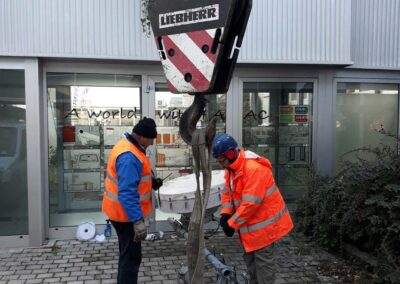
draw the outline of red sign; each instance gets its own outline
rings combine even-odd
[[[307,122],[308,120],[308,115],[295,115],[295,122]]]
[[[67,143],[74,142],[75,142],[75,127],[73,126],[64,126],[63,129],[63,142],[69,142]]]

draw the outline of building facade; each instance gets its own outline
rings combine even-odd
[[[145,34],[141,22],[141,5],[139,0],[42,0],[38,1],[16,0],[0,0],[0,189],[4,192],[0,212],[0,246],[17,246],[40,245],[47,238],[73,238],[78,224],[86,220],[94,220],[100,231],[106,219],[100,211],[107,158],[112,145],[143,116],[154,117],[158,126],[157,146],[150,149],[149,154],[158,176],[171,178],[191,172],[192,152],[183,142],[178,133],[179,117],[194,99],[189,95],[173,94],[168,91],[153,39]],[[347,151],[366,146],[375,146],[382,142],[397,147],[397,141],[380,133],[387,132],[397,135],[399,130],[400,46],[400,0],[253,0],[253,9],[229,90],[226,94],[211,95],[202,124],[216,115],[218,132],[226,132],[234,136],[241,145],[269,158],[273,164],[275,177],[287,199],[293,201],[302,194],[311,166],[320,173],[332,175],[338,170],[342,157],[353,158]],[[157,231],[167,216],[157,209],[152,228]]]

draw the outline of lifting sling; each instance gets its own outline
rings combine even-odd
[[[192,146],[194,161],[194,167],[197,183],[194,208],[189,223],[187,249],[189,280],[191,284],[203,283],[204,257],[203,253],[204,247],[203,222],[209,196],[211,183],[211,144],[215,134],[215,119],[211,119],[205,129],[196,129],[196,124],[204,113],[207,101],[204,95],[227,93],[242,42],[252,6],[252,0],[146,0],[148,7],[147,11],[159,55],[170,91],[174,93],[188,93],[194,95],[194,100],[191,106],[182,114],[179,124],[180,135],[187,144]],[[201,195],[199,180],[200,170],[203,175],[203,195]]]

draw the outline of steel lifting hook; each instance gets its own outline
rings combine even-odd
[[[182,138],[187,145],[192,145],[192,136],[193,132],[196,128],[197,122],[200,120],[201,116],[205,114],[205,109],[206,105],[209,101],[205,97],[204,93],[194,93],[194,100],[190,107],[185,110],[180,119],[179,124],[179,132]],[[216,122],[217,117],[210,119],[210,120],[206,127],[206,136],[207,146],[210,147],[215,134]]]
[[[196,127],[197,123],[201,117],[204,113],[204,109],[208,101],[202,93],[194,93],[194,100],[190,107],[185,110],[180,119],[179,126],[179,132],[182,138],[188,145],[192,145],[192,134]]]

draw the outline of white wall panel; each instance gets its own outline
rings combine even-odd
[[[352,29],[352,55],[354,62],[354,68],[390,69],[400,69],[400,0],[353,0]]]
[[[0,55],[62,57],[131,59],[146,60],[157,60],[158,58],[153,38],[147,38],[142,31],[140,17],[141,13],[139,0],[27,0],[0,0]]]
[[[238,62],[249,63],[333,64],[344,65],[353,64],[353,68],[400,69],[400,0],[253,0],[253,8]],[[97,58],[139,60],[158,60],[155,44],[153,38],[147,38],[142,31],[140,19],[140,0],[0,0],[0,56],[20,56],[74,58]]]
[[[59,57],[158,60],[154,42],[143,34],[140,19],[140,0],[0,0],[0,55]],[[253,0],[253,9],[239,62],[278,63],[350,64],[350,32],[351,6],[349,0]]]
[[[253,8],[240,57],[240,62],[271,63],[299,63],[322,64],[351,64],[351,1],[347,0],[253,0]]]

